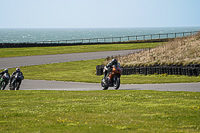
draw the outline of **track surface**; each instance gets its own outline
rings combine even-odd
[[[37,65],[55,63],[72,61],[87,60],[105,58],[108,56],[123,55],[140,51],[142,50],[122,50],[120,51],[112,51],[98,52],[82,53],[62,54],[54,55],[50,55],[32,56],[18,57],[0,58],[0,69],[17,67],[24,66]],[[56,81],[34,80],[29,80],[25,79],[22,83],[20,90],[58,90],[79,91],[100,90],[102,90],[99,82],[97,85],[96,83],[88,83],[66,82]],[[142,84],[126,85],[122,84],[119,89],[122,90],[147,90],[168,91],[189,91],[200,92],[200,83],[179,83],[177,84]],[[113,90],[112,86],[109,90]],[[8,86],[5,88],[8,89]]]
[[[54,81],[36,80],[29,80],[25,79],[22,83],[20,90],[56,90],[75,91],[85,91],[98,90],[102,90],[100,84],[101,83],[89,83],[71,82]],[[200,83],[174,83],[172,84],[136,84],[132,85],[128,84],[121,84],[119,90],[147,90],[166,91],[185,91],[200,92]],[[111,87],[107,90],[115,90],[113,89],[115,88]],[[5,88],[8,89],[8,86]]]
[[[51,55],[46,55],[30,56],[16,57],[0,58],[0,69],[17,67],[24,66],[37,65],[54,63],[67,62],[74,61],[85,60],[98,59],[105,58],[108,56],[125,55],[127,54],[137,52],[142,50],[139,49],[137,50],[129,50],[111,51],[96,52],[80,53],[63,54]]]

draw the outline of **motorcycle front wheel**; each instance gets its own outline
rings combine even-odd
[[[4,90],[6,86],[6,82],[4,81],[2,81],[0,88],[2,90]]]
[[[120,86],[120,79],[121,78],[117,77],[115,82],[114,83],[114,89],[117,90]]]
[[[108,88],[109,87],[105,86],[105,84],[102,80],[101,82],[101,86],[103,90],[107,90]]]
[[[20,82],[16,82],[15,86],[15,90],[19,90],[20,84]]]

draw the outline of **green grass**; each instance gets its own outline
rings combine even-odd
[[[151,48],[155,47],[164,43],[159,43],[155,42],[153,43],[137,43],[119,44],[108,44],[90,45],[71,46],[67,46],[49,47],[38,47],[20,48],[0,48],[0,54],[1,52],[0,58],[5,57],[9,57],[26,56],[41,55],[60,54],[72,53],[91,52],[106,51],[121,50],[136,49]]]
[[[121,80],[123,80],[122,83],[127,84],[153,84],[170,83],[189,83],[200,82],[200,76],[194,77],[196,76],[192,76],[176,75],[168,75],[164,74],[150,75],[146,75],[148,76],[142,75],[137,74],[135,75],[123,75]]]
[[[35,132],[41,132],[60,133],[67,132],[76,133],[80,132],[84,133],[109,133],[116,132],[121,133],[128,132],[132,133],[133,132],[163,132],[161,133],[170,132],[200,132],[200,122],[199,118],[200,108],[200,92],[171,92],[124,90],[92,91],[73,92],[67,91],[1,91],[0,96],[0,132],[18,132],[22,133]]]
[[[67,81],[78,82],[99,83],[100,83],[101,80],[103,76],[97,76],[95,75],[96,71],[96,65],[101,65],[102,63],[105,59],[96,59],[98,60],[94,60],[78,61],[72,62],[58,63],[41,65],[31,66],[20,67],[22,72],[24,73],[25,79],[46,80]],[[143,84],[162,83],[183,83],[196,82],[200,82],[200,76],[196,76],[198,77],[193,76],[189,77],[190,76],[170,75],[163,74],[159,75],[146,75],[148,76],[142,75],[122,75],[121,79],[121,83],[124,84]],[[8,70],[11,74],[14,70],[14,68]]]

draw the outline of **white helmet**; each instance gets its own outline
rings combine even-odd
[[[19,72],[20,72],[20,68],[16,68],[16,71]]]
[[[8,73],[8,69],[7,68],[3,70],[5,71],[3,72]]]

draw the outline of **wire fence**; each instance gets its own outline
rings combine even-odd
[[[0,48],[8,48],[27,47],[40,47],[57,46],[68,46],[81,45],[100,44],[119,43],[125,43],[138,42],[143,41],[141,42],[149,41],[153,42],[154,41],[167,41],[168,39],[172,39],[178,37],[182,37],[191,36],[200,32],[200,31],[192,31],[188,32],[170,33],[157,34],[141,35],[130,36],[118,37],[96,38],[88,39],[82,39],[66,40],[48,41],[30,42],[12,43],[0,43]]]
[[[84,43],[108,43],[121,42],[136,41],[141,40],[145,40],[162,39],[168,39],[172,38],[181,37],[190,36],[195,34],[199,32],[200,31],[191,31],[189,32],[170,33],[156,34],[140,35],[129,36],[117,37],[113,37],[99,38],[83,39],[64,40],[48,41],[40,41],[36,43],[65,43],[69,44]]]

